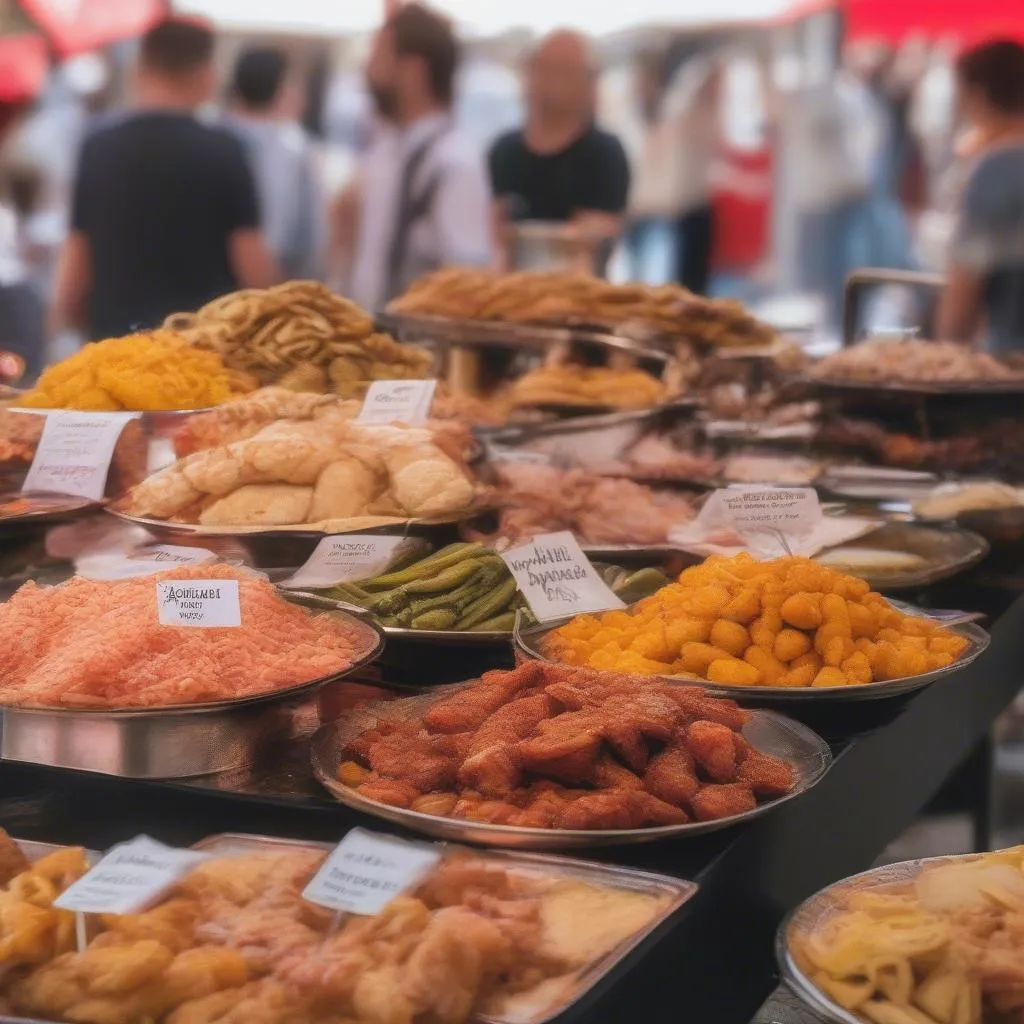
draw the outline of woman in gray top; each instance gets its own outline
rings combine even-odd
[[[973,131],[972,146],[973,164],[961,199],[948,276],[938,315],[938,337],[964,341],[982,340],[991,352],[1024,351],[1024,46],[1015,41],[1001,40],[982,44],[961,55],[957,68],[961,112]]]

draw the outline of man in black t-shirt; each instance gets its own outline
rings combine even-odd
[[[54,328],[79,328],[91,340],[158,325],[170,312],[194,310],[216,296],[240,287],[264,287],[274,282],[277,271],[260,232],[255,183],[240,142],[228,132],[201,124],[193,112],[213,95],[213,36],[209,29],[194,21],[169,18],[151,29],[142,41],[137,81],[138,109],[97,129],[83,142],[72,203],[72,229],[60,257],[54,295]]]
[[[623,147],[617,137],[598,128],[594,122],[597,69],[585,39],[574,32],[558,31],[542,41],[530,57],[526,67],[526,122],[523,128],[500,136],[492,146],[489,159],[491,179],[500,226],[511,221],[534,220],[574,223],[585,231],[608,239],[618,236],[629,190],[629,164]]]

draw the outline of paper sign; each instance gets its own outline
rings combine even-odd
[[[817,492],[812,488],[780,488],[764,487],[758,488],[742,487],[716,491],[716,495],[733,527],[743,536],[768,532],[785,537],[799,538],[810,534],[821,521],[822,514]]]
[[[545,621],[570,615],[624,608],[624,604],[603,581],[579,546],[571,531],[539,535],[530,542],[504,551],[501,555],[538,620]]]
[[[547,454],[520,448],[508,447],[487,442],[488,459],[494,462],[506,461],[551,466],[551,457]]]
[[[25,492],[42,491],[72,495],[98,500],[103,497],[110,463],[118,439],[126,423],[139,414],[118,412],[101,412],[54,411],[46,414],[46,420],[39,443],[22,488]]]
[[[379,380],[371,383],[356,422],[366,424],[381,424],[400,422],[410,425],[422,425],[428,418],[436,386],[436,380]]]
[[[320,541],[304,565],[298,569],[290,579],[282,582],[282,586],[290,588],[326,587],[341,583],[368,579],[384,571],[394,558],[395,552],[408,540],[400,536],[374,535],[338,535],[325,537]]]
[[[181,565],[200,565],[218,559],[216,554],[204,548],[172,545],[152,545],[118,556],[102,554],[84,558],[76,562],[76,573],[86,578],[97,580],[119,580],[154,574]]]
[[[241,623],[238,580],[187,580],[157,581],[156,586],[158,620],[161,625],[200,628],[239,627]]]
[[[420,881],[439,861],[441,854],[437,848],[405,841],[356,828],[349,832],[328,857],[302,893],[304,899],[333,910],[365,915],[376,915],[393,899]]]
[[[105,913],[121,915],[141,912],[156,902],[180,879],[209,855],[203,853],[169,847],[145,836],[140,837],[115,847],[81,878],[68,887],[54,902],[53,906],[66,910],[84,913]]]

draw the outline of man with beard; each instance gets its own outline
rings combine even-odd
[[[451,109],[460,49],[448,22],[424,6],[410,2],[391,15],[376,36],[367,68],[367,83],[383,123],[361,163],[358,174],[360,200],[356,252],[351,291],[353,298],[370,311],[379,308],[423,274],[446,265],[490,265],[492,258],[490,223],[490,194],[482,155],[455,127]]]

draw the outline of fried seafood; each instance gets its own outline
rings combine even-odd
[[[732,702],[705,697],[700,690],[626,676],[526,662],[511,672],[495,671],[433,704],[417,721],[383,719],[346,745],[338,780],[369,799],[429,814],[511,826],[581,830],[642,828],[724,818],[755,807],[758,799],[774,799],[790,791],[797,780],[791,765],[751,748],[740,734],[747,715]]]
[[[579,616],[547,636],[544,653],[555,661],[598,669],[649,675],[693,677],[731,686],[832,687],[882,682],[921,674],[953,664],[967,648],[968,640],[926,619],[901,613],[862,581],[799,556],[758,563],[745,552],[733,558],[714,557],[681,573],[679,580],[624,611]]]
[[[880,382],[895,381],[925,383],[941,383],[1020,380],[1024,375],[985,352],[976,351],[965,345],[951,342],[911,339],[898,342],[880,340],[861,343],[824,358],[812,367],[809,375],[814,379]]]
[[[26,583],[0,609],[1,628],[20,642],[5,645],[0,653],[0,704],[24,706],[79,708],[136,708],[238,699],[272,692],[345,670],[359,657],[366,638],[350,623],[333,615],[317,614],[283,599],[269,582],[224,565],[205,565],[115,582],[100,582],[78,577],[55,588]],[[155,581],[235,580],[238,584],[242,626],[234,628],[178,628],[158,624]]]
[[[451,852],[416,889],[394,899],[375,917],[350,916],[338,927],[329,911],[302,899],[302,891],[324,859],[322,851],[293,847],[213,857],[196,867],[157,907],[135,915],[93,917],[86,949],[75,951],[74,914],[51,908],[52,900],[87,869],[83,850],[62,850],[16,875],[0,893],[5,939],[0,944],[0,986],[7,1010],[22,1015],[77,1024],[255,1024],[427,1024],[462,1024],[478,1011],[500,1012],[520,998],[530,1003],[556,1000],[577,981],[575,972],[606,955],[649,924],[666,909],[666,897],[592,884],[534,870],[526,874],[477,856]],[[589,921],[585,935],[576,926],[581,918]]]
[[[527,540],[540,533],[570,530],[583,542],[600,543],[653,544],[666,543],[670,528],[694,518],[694,509],[687,499],[677,494],[656,490],[628,480],[608,478],[578,469],[563,471],[551,466],[525,462],[503,461],[494,465],[497,482],[497,503],[500,509],[497,531],[479,538],[494,541],[502,538],[513,543]]]
[[[129,410],[144,411],[194,409],[214,406],[252,390],[257,381],[226,366],[217,353],[195,350],[175,331],[159,330],[87,344],[79,351],[44,371],[35,389],[20,398],[17,404],[24,407],[105,411]]]
[[[1019,1020],[1024,1008],[1024,846],[997,852],[925,864],[917,875],[903,884],[887,878],[884,883],[851,885],[830,911],[811,923],[793,922],[788,935],[791,954],[801,971],[828,999],[861,1018],[881,1024],[997,1024]]]
[[[511,405],[516,408],[553,405],[610,407],[622,410],[644,409],[664,402],[668,396],[664,384],[651,374],[639,369],[629,370],[598,366],[588,367],[569,364],[540,367],[529,371],[513,383],[508,395]]]
[[[363,398],[371,381],[383,379],[423,379],[430,375],[434,357],[424,349],[395,342],[390,336],[373,332],[373,318],[356,305],[315,281],[292,281],[266,289],[247,289],[222,296],[193,313],[172,314],[166,322],[197,348],[216,352],[228,367],[253,375],[263,384],[275,383],[295,391],[331,391],[345,398]]]
[[[676,285],[652,287],[636,283],[617,285],[588,274],[569,271],[522,271],[506,274],[481,269],[449,268],[422,276],[404,294],[389,305],[389,312],[410,315],[423,315],[525,324],[585,325],[612,328],[627,324],[661,333],[677,335],[716,346],[767,346],[777,339],[771,328],[754,318],[738,302],[702,298]]]

